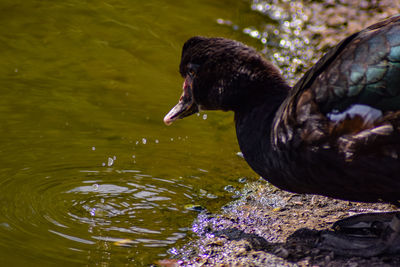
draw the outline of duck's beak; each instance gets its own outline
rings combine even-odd
[[[172,124],[175,120],[184,118],[195,113],[199,111],[197,104],[194,101],[193,93],[192,88],[192,79],[189,77],[187,77],[183,85],[183,93],[180,98],[178,104],[174,106],[164,118],[164,122],[167,126],[168,125]]]

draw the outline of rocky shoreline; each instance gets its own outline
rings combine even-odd
[[[344,257],[317,247],[322,232],[330,229],[333,222],[358,213],[395,211],[395,207],[388,204],[372,204],[343,201],[321,196],[294,194],[282,191],[263,181],[259,181],[247,184],[240,199],[224,207],[219,214],[201,213],[193,225],[192,229],[198,236],[179,250],[175,260],[169,261],[168,266],[332,266],[400,266],[400,255],[387,255],[369,258],[353,257]],[[159,264],[163,265],[168,262],[161,262]]]

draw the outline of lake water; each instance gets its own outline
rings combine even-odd
[[[244,161],[235,154],[239,151],[234,130],[232,114],[219,112],[204,113],[166,127],[161,120],[179,98],[183,79],[179,76],[178,67],[183,41],[194,35],[221,36],[233,38],[260,47],[261,43],[239,29],[265,21],[265,17],[251,10],[249,2],[200,0],[190,1],[124,1],[74,0],[52,1],[30,0],[1,0],[0,7],[0,262],[0,266],[18,266],[51,264],[74,265],[88,264],[105,266],[119,264],[145,265],[168,256],[167,250],[182,244],[190,233],[191,223],[198,213],[191,210],[192,205],[199,205],[211,211],[215,211],[233,198],[242,185],[239,178],[258,179]],[[229,20],[237,23],[231,27]]]

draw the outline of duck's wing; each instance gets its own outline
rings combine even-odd
[[[314,149],[330,149],[334,147],[348,157],[352,157],[357,150],[367,150],[381,144],[394,144],[396,148],[390,152],[394,158],[400,151],[400,14],[366,28],[346,38],[317,62],[292,89],[290,95],[282,105],[276,116],[272,133],[272,144],[277,150],[292,147],[303,146]]]

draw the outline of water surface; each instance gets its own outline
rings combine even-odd
[[[240,27],[260,23],[264,18],[251,10],[249,1],[192,1],[76,1],[3,0],[0,4],[0,204],[0,265],[37,265],[55,263],[66,265],[99,264],[148,264],[167,256],[168,249],[179,245],[190,232],[191,224],[197,213],[187,208],[197,204],[213,212],[231,199],[240,186],[239,179],[245,176],[256,179],[244,161],[236,155],[239,150],[233,128],[232,113],[208,113],[190,118],[166,128],[161,119],[179,98],[182,80],[177,71],[182,43],[192,35],[223,36],[238,39],[257,46],[258,41],[219,20],[233,21]]]

